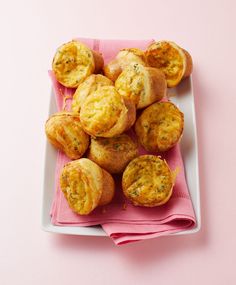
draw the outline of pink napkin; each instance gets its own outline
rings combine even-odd
[[[195,217],[185,178],[184,168],[180,151],[179,146],[177,145],[161,157],[166,159],[172,170],[178,167],[180,171],[177,177],[172,196],[168,202],[163,206],[151,208],[136,207],[124,199],[121,188],[119,176],[114,176],[116,183],[116,193],[112,203],[104,207],[98,207],[89,216],[80,216],[73,212],[69,207],[60,189],[59,178],[62,168],[69,160],[62,152],[58,151],[56,168],[55,173],[55,184],[56,186],[54,198],[51,210],[51,220],[54,225],[61,226],[86,226],[101,225],[103,229],[112,239],[117,245],[156,237],[189,229],[195,225]],[[144,50],[153,40],[134,41],[118,40],[108,40],[78,39],[93,49],[102,53],[106,64],[114,57],[120,49],[130,47],[136,47]],[[51,78],[56,100],[58,110],[62,110],[65,102],[64,97],[73,95],[74,89],[65,88],[56,80],[52,72],[48,72]],[[66,101],[66,109],[70,111],[71,98]],[[142,148],[140,148],[140,154],[148,153]],[[134,137],[132,129],[129,134]]]

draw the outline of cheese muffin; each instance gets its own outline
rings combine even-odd
[[[138,63],[142,65],[146,66],[146,59],[144,51],[141,50],[136,48],[127,48],[122,50],[117,54],[116,58],[104,66],[104,74],[110,79],[115,82],[122,70],[130,64],[134,63]]]
[[[79,113],[80,111],[80,109],[85,99],[89,96],[99,88],[103,86],[112,86],[113,84],[113,82],[111,80],[104,76],[99,74],[95,75],[96,74],[92,74],[83,82],[79,85],[75,92],[73,96],[72,105],[72,111],[75,112]]]
[[[166,94],[167,86],[164,74],[159,70],[155,68],[150,67],[146,67],[137,63],[131,64],[122,71],[115,83],[115,87],[120,94],[126,98],[128,98],[133,101],[138,109],[144,108],[157,101],[160,101]]]
[[[173,103],[169,102],[157,102],[145,109],[137,120],[135,126],[135,131],[139,141],[144,148],[148,151],[163,152],[168,150],[178,143],[181,137],[183,131],[184,123],[184,115]]]
[[[122,181],[122,187],[124,195],[136,206],[140,206],[151,207],[159,206],[165,204],[171,197],[175,179],[167,163],[159,157],[152,155],[142,155],[132,160],[128,165],[125,170],[123,174]]]
[[[138,147],[137,143],[132,140],[128,135],[124,134],[113,138],[101,138],[91,139],[91,143],[89,148],[88,157],[90,159],[99,165],[106,170],[111,173],[121,173],[127,165],[129,161],[138,156]]]
[[[147,49],[145,53],[146,55],[147,61],[150,66],[155,67],[162,70],[166,77],[168,87],[173,87],[177,85],[182,79],[190,75],[192,72],[193,65],[191,56],[187,51],[183,49],[173,42],[169,41],[160,41],[151,44]]]
[[[87,215],[91,213],[97,206],[104,205],[110,203],[114,195],[115,188],[113,179],[111,175],[96,164],[90,160],[86,158],[81,158],[81,159],[70,162],[65,165],[61,173],[60,178],[60,186],[63,193],[67,201],[70,208],[76,213],[82,215]]]
[[[103,66],[103,60],[102,55],[98,53],[93,51],[84,44],[76,40],[72,41],[64,44],[58,48],[52,62],[52,68],[56,78],[63,86],[67,87],[76,88],[82,82],[90,75],[96,71],[99,71]]]
[[[79,115],[68,112],[58,112],[49,117],[45,125],[45,129],[46,135],[49,141],[53,146],[62,151],[71,159],[78,159],[84,154],[88,147],[89,143],[89,138],[88,134],[83,131],[80,120]]]
[[[92,136],[97,137],[113,137],[119,135],[129,128],[134,124],[136,117],[136,111],[134,103],[124,98],[116,91],[115,87],[111,86],[102,86],[97,91],[93,92],[92,96],[88,96],[84,101],[80,111],[80,117],[82,126],[85,131]]]

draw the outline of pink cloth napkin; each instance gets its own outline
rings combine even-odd
[[[73,212],[69,207],[61,191],[59,183],[59,177],[64,164],[70,161],[62,152],[58,151],[56,168],[55,173],[55,184],[56,186],[54,198],[51,210],[51,220],[54,225],[63,226],[86,226],[101,225],[104,230],[112,239],[117,245],[156,237],[189,229],[195,225],[195,217],[185,178],[184,168],[179,147],[178,145],[160,156],[166,159],[172,170],[179,166],[180,171],[177,177],[172,196],[168,202],[163,206],[151,208],[136,207],[124,199],[121,188],[119,176],[114,176],[116,183],[116,193],[112,203],[104,207],[98,207],[89,216],[80,216]],[[78,39],[93,49],[102,53],[106,64],[114,57],[120,49],[130,47],[136,47],[144,50],[153,40],[134,41],[118,40],[108,40]],[[51,78],[56,100],[58,110],[62,110],[64,103],[64,97],[73,95],[74,89],[65,88],[56,80],[52,72],[48,72]],[[66,109],[70,111],[71,99],[66,100]],[[148,153],[142,148],[140,148],[140,154]],[[130,130],[129,134],[134,137],[134,132]]]

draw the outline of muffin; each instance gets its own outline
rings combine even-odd
[[[118,77],[124,68],[128,66],[129,64],[136,63],[146,66],[146,59],[144,51],[141,50],[136,48],[128,48],[121,50],[117,55],[115,59],[110,62],[105,66],[104,67],[104,75],[106,76],[114,82]]]
[[[88,76],[97,71],[98,72],[103,66],[103,60],[102,55],[98,53],[93,51],[85,45],[77,40],[74,40],[64,44],[58,48],[52,62],[52,68],[56,78],[62,85],[66,87],[75,88],[88,77]]]
[[[115,82],[115,86],[118,92],[123,96],[133,101],[138,109],[144,108],[157,101],[159,101],[165,96],[167,88],[165,77],[163,73],[159,70],[155,68],[150,67],[146,67],[137,63],[130,65],[124,69]]]
[[[87,215],[91,213],[97,206],[105,205],[111,202],[114,195],[115,188],[113,179],[111,175],[96,164],[90,160],[86,158],[81,158],[81,159],[70,162],[65,165],[61,173],[60,178],[60,186],[63,193],[67,201],[70,208],[76,213],[82,215]]]
[[[173,103],[169,102],[157,102],[145,109],[137,120],[135,124],[135,131],[137,136],[140,143],[147,151],[158,152],[163,152],[168,150],[174,146],[178,143],[181,137],[183,131],[184,125],[184,115]]]
[[[89,96],[99,88],[103,86],[112,86],[113,84],[113,82],[111,80],[104,76],[99,74],[95,75],[96,74],[92,74],[82,83],[79,85],[75,92],[73,96],[72,105],[72,111],[75,112],[79,113],[80,111],[80,109],[85,99]]]
[[[48,139],[51,144],[58,149],[62,151],[71,159],[78,159],[84,154],[88,147],[89,143],[89,138],[88,134],[83,131],[80,120],[79,115],[68,112],[58,112],[49,117],[45,125],[45,132]]]
[[[132,140],[128,135],[124,134],[113,138],[101,138],[91,139],[91,143],[89,148],[88,157],[90,159],[99,165],[106,170],[111,173],[121,173],[125,168],[129,162],[129,161],[138,156],[138,147],[137,143]]]
[[[127,100],[120,95],[113,86],[104,86],[95,91],[92,96],[88,96],[84,101],[80,111],[80,117],[82,126],[85,131],[92,136],[97,137],[111,137],[118,136],[126,130],[130,128],[134,123],[136,118],[136,114],[135,105],[131,101]]]
[[[187,51],[183,49],[173,42],[169,41],[158,41],[160,42],[155,42],[150,45],[145,52],[147,61],[150,66],[155,67],[161,70],[165,75],[167,82],[167,87],[173,87],[179,84],[182,79],[189,76],[192,72],[193,65],[191,56]]]
[[[170,198],[172,194],[172,190],[174,185],[174,178],[170,169],[167,163],[159,157],[152,155],[142,155],[132,160],[128,165],[125,170],[123,174],[122,181],[122,186],[123,192],[127,199],[131,201],[133,205],[137,206],[152,207],[159,206],[165,204]]]

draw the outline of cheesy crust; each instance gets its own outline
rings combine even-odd
[[[118,53],[116,57],[120,63],[122,69],[133,63],[137,63],[141,64],[145,66],[147,64],[146,59],[145,53],[143,50],[136,48],[126,48],[124,49],[123,49]]]
[[[116,90],[113,86],[104,86],[93,92],[93,96],[88,96],[83,103],[80,112],[80,116],[82,125],[84,130],[89,134],[96,137],[111,137],[116,136],[122,133],[135,122],[135,107],[129,108],[125,101],[122,97]],[[132,112],[132,116],[128,113]]]
[[[129,162],[129,161],[138,156],[138,147],[137,143],[132,140],[128,135],[124,134],[113,138],[101,138],[91,139],[91,143],[89,148],[88,157],[90,159],[99,165],[106,170],[111,173],[121,173],[125,168]]]
[[[164,204],[170,199],[172,192],[174,181],[171,170],[165,160],[163,160],[159,157],[152,155],[143,155],[134,159],[129,163],[124,172],[122,178],[122,187],[124,195],[136,206],[140,206],[151,207],[159,206]]]
[[[81,124],[80,120],[79,115],[68,112],[58,112],[49,117],[45,125],[45,132],[48,139],[51,144],[58,149],[62,151],[71,159],[78,159],[84,154],[88,147],[89,143],[89,136],[84,131]]]
[[[72,105],[72,111],[78,113],[79,113],[82,105],[85,99],[89,96],[99,88],[103,86],[113,86],[113,82],[111,80],[104,76],[99,74],[95,75],[96,74],[92,74],[83,82],[79,85],[75,92],[73,96]]]
[[[173,103],[169,102],[157,102],[145,109],[137,120],[135,124],[135,131],[139,141],[142,146],[148,151],[163,152],[168,150],[178,143],[181,137],[183,131],[184,125],[184,115]]]
[[[115,59],[110,62],[105,66],[104,67],[104,75],[106,76],[114,82],[115,82],[118,77],[124,68],[125,68],[130,64],[138,63],[138,64],[146,66],[147,65],[144,51],[141,50],[136,48],[128,48],[120,51],[117,55]]]
[[[92,50],[82,43],[78,41],[74,40],[64,44],[58,48],[52,62],[52,68],[56,78],[63,86],[74,88],[77,87],[82,82],[91,74],[95,71],[95,63],[94,56]]]
[[[65,165],[61,173],[60,178],[60,186],[63,193],[67,201],[69,206],[72,210],[78,214],[83,215],[87,215],[93,211],[99,204],[102,198],[101,205],[103,205],[110,202],[114,195],[114,183],[113,179],[110,174],[106,172],[100,167],[96,164],[90,160],[86,158],[81,158],[81,159],[70,162]],[[105,187],[105,181],[106,183],[106,190]]]
[[[169,41],[160,41],[151,44],[146,51],[146,55],[147,61],[150,66],[155,67],[163,71],[165,75],[167,82],[168,87],[173,87],[179,84],[182,79],[190,75],[192,71],[192,59],[189,53],[177,45],[173,42]]]
[[[137,63],[130,65],[124,69],[115,82],[115,86],[117,90],[120,94],[126,98],[128,98],[133,101],[138,109],[144,108],[157,101],[159,101],[165,96],[167,88],[165,77],[163,73],[159,70],[155,68],[150,67],[146,67]]]

